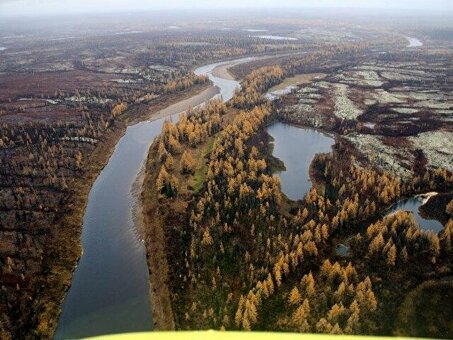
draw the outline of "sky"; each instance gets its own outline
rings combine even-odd
[[[402,9],[400,8],[449,11],[453,11],[453,0],[336,0],[0,0],[0,16],[34,16],[65,13],[84,13],[88,12],[97,13],[107,12],[126,11],[160,10],[179,9],[213,9],[236,8],[281,8],[304,7],[332,7],[375,8]]]

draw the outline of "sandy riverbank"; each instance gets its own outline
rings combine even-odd
[[[217,92],[216,88],[206,83],[192,88],[185,91],[164,96],[146,105],[133,105],[117,122],[112,131],[108,133],[88,157],[91,161],[87,164],[85,174],[79,179],[70,183],[73,193],[68,203],[72,208],[72,212],[64,216],[56,223],[67,226],[63,228],[56,228],[53,245],[56,253],[62,254],[52,266],[59,275],[54,276],[52,286],[55,287],[54,294],[60,305],[48,304],[53,311],[48,314],[52,318],[46,321],[51,325],[50,333],[53,333],[56,328],[61,306],[65,293],[70,287],[73,273],[83,252],[80,239],[85,211],[88,201],[88,196],[96,179],[109,160],[118,142],[124,134],[128,126],[146,120],[155,120],[178,112],[179,104],[188,102],[198,105],[198,101],[204,101]],[[142,172],[136,184],[140,186],[140,181],[144,181]],[[138,225],[137,232],[140,238],[142,234],[142,230]],[[135,190],[138,196],[140,192],[135,185]],[[135,208],[140,209],[139,204]]]
[[[236,64],[226,64],[224,65],[220,65],[215,68],[212,72],[212,74],[216,77],[217,77],[229,80],[235,80],[235,79],[231,73],[229,72],[229,68],[235,65]]]
[[[156,120],[162,118],[167,117],[178,114],[182,112],[185,112],[187,107],[191,107],[193,108],[209,100],[219,93],[219,88],[212,86],[199,93],[190,97],[179,101],[157,112],[152,113],[149,120]]]
[[[175,330],[175,325],[171,301],[171,297],[168,285],[169,271],[165,248],[165,234],[162,222],[155,220],[150,220],[144,202],[146,198],[147,192],[144,188],[150,180],[150,175],[145,168],[142,168],[133,186],[134,206],[134,223],[141,238],[145,244],[147,255],[147,259],[150,276],[150,296],[152,309],[153,325],[153,330]],[[180,113],[186,111],[187,107],[195,107],[207,101],[220,92],[217,87],[212,86],[196,94],[177,102],[154,113],[149,119],[154,120],[179,114]]]

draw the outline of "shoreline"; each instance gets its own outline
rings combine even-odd
[[[220,92],[218,90],[215,86],[211,86],[193,95],[182,99],[156,112],[149,113],[149,117],[141,120],[135,120],[126,126],[130,126],[147,121],[152,122],[164,118],[171,117],[185,111],[184,109],[177,113],[176,112],[180,106],[186,106],[189,101],[194,103],[200,100],[204,102],[208,101]],[[134,201],[132,211],[132,219],[140,241],[144,242],[145,238],[144,208],[141,196],[146,176],[146,164],[148,157],[148,155],[131,187],[131,196]],[[152,147],[153,141],[151,141],[150,148]]]
[[[149,220],[146,208],[145,197],[146,193],[145,186],[150,179],[151,174],[147,171],[147,166],[151,152],[150,151],[153,145],[152,140],[144,163],[137,176],[132,186],[131,192],[134,202],[132,213],[134,226],[140,241],[144,243],[149,276],[149,292],[151,303],[151,311],[153,326],[153,330],[175,330],[175,324],[171,300],[171,296],[168,285],[168,262],[166,261],[165,242],[165,233],[163,227],[159,221]],[[211,86],[198,93],[178,101],[156,112],[148,121],[153,121],[167,117],[171,117],[182,112],[186,112],[188,107],[195,107],[204,103],[215,97],[220,92],[217,86]]]
[[[438,192],[427,192],[427,193],[416,195],[416,197],[418,197],[422,198],[422,206],[428,202],[431,198],[438,195]]]
[[[139,227],[143,232],[149,277],[149,289],[151,304],[151,310],[153,326],[153,331],[167,331],[176,330],[171,296],[168,284],[168,276],[169,268],[167,258],[165,232],[157,211],[157,207],[150,203],[153,199],[152,195],[154,191],[151,182],[154,172],[150,172],[148,165],[151,159],[154,142],[151,146],[146,159],[142,176],[142,184],[135,212],[141,215],[136,217],[140,225]]]
[[[230,73],[229,69],[234,66],[236,65],[234,64],[227,64],[223,65],[220,65],[214,68],[212,72],[212,74],[213,76],[229,80],[236,80],[234,76]]]
[[[60,220],[56,222],[56,227],[53,233],[52,252],[61,254],[57,261],[49,264],[50,268],[61,274],[50,278],[52,285],[58,291],[53,294],[47,294],[39,301],[44,301],[47,307],[45,311],[35,316],[37,322],[47,322],[51,328],[49,334],[54,335],[57,328],[63,305],[67,293],[71,286],[73,276],[83,254],[81,239],[83,227],[83,219],[88,202],[89,193],[95,181],[108,162],[118,142],[124,135],[128,127],[147,120],[156,120],[171,115],[165,110],[181,102],[207,96],[216,89],[210,84],[202,84],[181,92],[157,99],[157,103],[152,102],[145,105],[131,106],[131,110],[124,115],[116,124],[112,131],[105,135],[94,151],[86,157],[90,159],[86,172],[79,179],[73,179],[70,185],[72,194],[67,206],[73,209],[70,214],[62,215]],[[143,234],[140,228],[136,228],[139,236]],[[38,277],[38,284],[42,283]],[[53,295],[57,299],[50,299]],[[59,226],[67,226],[60,229]],[[50,315],[55,317],[46,317]]]

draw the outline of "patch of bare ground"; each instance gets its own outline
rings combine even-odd
[[[275,91],[283,90],[290,86],[295,86],[305,84],[309,84],[316,79],[318,79],[322,78],[326,75],[322,73],[309,73],[307,74],[297,74],[291,77],[288,77],[284,79],[281,83],[273,87],[268,90],[268,93],[271,93]]]
[[[155,120],[177,114],[184,111],[188,107],[194,107],[205,102],[214,96],[219,92],[217,88],[208,84],[201,84],[183,92],[169,95],[155,99],[152,103],[136,105],[133,109],[135,113],[130,115],[127,119],[129,125],[146,119]],[[140,116],[136,118],[136,113],[142,112]]]

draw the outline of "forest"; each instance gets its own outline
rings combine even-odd
[[[404,319],[404,298],[412,288],[427,280],[447,276],[451,273],[452,257],[451,235],[453,222],[451,214],[441,234],[421,230],[411,213],[402,212],[386,215],[387,209],[400,199],[429,191],[451,192],[453,185],[453,173],[443,168],[426,169],[410,179],[400,178],[357,159],[349,144],[338,139],[331,154],[317,154],[310,168],[314,186],[304,199],[296,202],[288,200],[281,191],[279,179],[275,174],[276,161],[271,154],[265,128],[279,118],[274,105],[261,96],[267,89],[280,82],[295,64],[310,68],[311,56],[293,64],[284,71],[280,65],[264,66],[249,73],[241,83],[242,87],[227,105],[212,103],[200,110],[182,115],[177,123],[168,122],[151,148],[147,166],[148,174],[143,196],[148,217],[145,231],[148,243],[157,228],[161,228],[165,239],[172,311],[178,329],[209,329],[312,332],[341,334],[424,335],[448,338],[452,328],[443,324],[446,334],[432,327],[428,333],[415,333],[400,321]],[[334,250],[339,239],[348,239],[353,256],[341,257]],[[441,209],[451,211],[451,202]]]
[[[328,15],[318,20],[308,14],[297,18],[291,14],[265,19],[256,13],[248,19],[185,17],[175,25],[166,17],[130,16],[88,17],[75,24],[72,18],[61,18],[51,23],[40,21],[0,23],[0,142],[0,339],[64,339],[58,332],[65,306],[88,249],[83,249],[91,196],[96,193],[96,181],[104,182],[108,167],[129,131],[149,123],[153,128],[128,140],[146,149],[133,180],[120,174],[110,186],[126,191],[108,198],[127,205],[121,230],[133,238],[130,243],[116,241],[111,219],[95,250],[103,266],[125,262],[117,253],[101,254],[102,245],[139,254],[144,264],[140,275],[145,287],[143,296],[126,284],[135,262],[128,262],[114,280],[93,283],[93,289],[105,290],[108,301],[92,314],[85,313],[87,333],[94,322],[126,305],[119,316],[134,327],[138,300],[145,303],[146,330],[219,330],[415,336],[452,338],[453,200],[452,54],[450,21],[423,26],[418,28],[406,17],[396,24],[387,18],[365,23],[362,18],[339,21]],[[283,123],[331,135],[334,144],[330,152],[316,154],[309,165],[310,190],[299,200],[290,200],[282,188],[281,176],[287,166],[273,154],[277,143],[267,131],[274,123]],[[396,204],[408,199],[425,200],[418,211],[392,211]],[[226,103],[216,80],[240,84]],[[417,214],[442,224],[440,233],[422,228]],[[413,50],[407,46],[408,34],[419,37],[425,46]],[[127,287],[135,301],[110,298]],[[103,221],[115,208],[95,209]],[[87,305],[96,305],[90,289]],[[206,74],[195,71],[214,65]],[[340,245],[348,249],[344,255],[337,252]],[[95,333],[67,336],[74,339]],[[311,145],[295,145],[302,151]],[[126,143],[126,153],[133,149]]]

